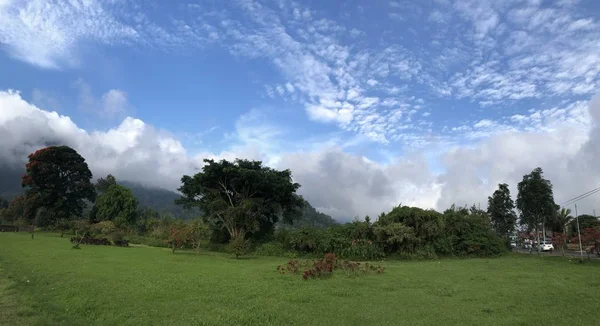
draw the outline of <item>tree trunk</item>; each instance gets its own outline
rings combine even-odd
[[[34,233],[35,227],[32,223],[31,228],[31,238],[34,239]]]
[[[539,224],[536,223],[536,229],[535,227],[536,235],[536,241],[537,251],[539,255],[541,253],[540,249],[539,232]]]

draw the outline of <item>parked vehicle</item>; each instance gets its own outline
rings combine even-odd
[[[553,244],[548,242],[542,242],[540,245],[540,250],[543,251],[550,251],[554,250]]]

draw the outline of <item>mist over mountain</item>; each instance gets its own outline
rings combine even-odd
[[[119,184],[130,189],[138,200],[140,207],[144,207],[149,208],[161,214],[171,216],[176,218],[189,219],[201,216],[201,212],[197,209],[186,209],[179,205],[175,205],[175,201],[180,195],[176,192],[157,187],[148,186],[138,182],[116,179]],[[10,164],[6,162],[0,165],[0,197],[10,200],[22,194],[23,190],[21,186],[21,177],[24,173],[24,168],[20,168],[15,164]],[[318,212],[310,203],[306,202],[301,218],[292,225],[283,225],[286,227],[291,227],[295,228],[307,226],[324,227],[338,223],[331,216]]]

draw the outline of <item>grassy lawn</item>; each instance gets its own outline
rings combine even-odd
[[[593,262],[581,265],[559,257],[510,256],[494,259],[449,260],[419,262],[385,262],[386,274],[354,278],[340,275],[324,280],[303,281],[298,275],[280,275],[274,269],[286,259],[266,258],[233,259],[226,255],[211,253],[172,253],[167,249],[140,247],[125,248],[94,246],[82,246],[81,250],[72,250],[68,239],[49,234],[38,234],[33,241],[28,234],[0,233],[0,325],[47,325],[214,325],[219,324],[292,325],[359,325],[363,324],[418,325],[442,324],[447,325],[596,325],[600,299],[600,264]]]

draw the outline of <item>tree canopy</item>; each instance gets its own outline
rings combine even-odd
[[[566,234],[569,224],[573,219],[572,213],[571,209],[566,208],[562,208],[556,211],[556,215],[550,225],[553,232],[564,233]]]
[[[75,150],[67,146],[51,146],[39,150],[29,155],[29,161],[26,167],[26,172],[22,179],[22,186],[25,190],[25,197],[36,196],[40,207],[44,207],[48,213],[43,223],[50,223],[60,218],[68,218],[81,215],[85,205],[84,198],[93,202],[97,194],[91,182],[92,174],[84,158],[79,155]]]
[[[598,226],[600,226],[600,219],[594,216],[586,214],[583,214],[578,216],[580,232],[583,233],[584,229],[590,228],[594,228]],[[578,221],[573,218],[570,222],[570,228],[573,234],[577,235],[577,222]]]
[[[521,223],[529,228],[534,229],[539,244],[539,227],[546,222],[551,222],[558,207],[555,203],[553,196],[553,187],[550,181],[544,178],[542,169],[538,167],[529,174],[523,176],[522,181],[518,183],[518,195],[516,205],[521,214]]]
[[[231,162],[224,160],[218,162],[206,159],[202,171],[193,176],[182,176],[182,185],[178,190],[184,195],[176,202],[187,207],[199,207],[209,221],[218,228],[226,229],[231,239],[239,237],[245,237],[249,234],[260,232],[271,232],[274,224],[280,219],[291,222],[300,212],[304,201],[295,194],[300,185],[293,182],[290,170],[277,171],[268,167],[264,167],[260,161],[238,160]]]
[[[110,174],[105,178],[99,178],[96,183],[94,187],[98,190],[97,191],[102,193],[107,191],[109,187],[113,185],[117,185],[116,178]]]
[[[9,206],[9,202],[4,198],[0,197],[0,209],[4,209],[8,207]]]
[[[138,210],[138,202],[131,190],[115,183],[108,186],[102,194],[97,198],[91,218],[95,222],[111,220],[118,227],[133,226],[137,220]]]
[[[502,237],[507,237],[509,233],[515,229],[515,225],[517,218],[514,211],[515,207],[514,203],[510,195],[510,191],[507,184],[499,184],[497,189],[492,196],[488,197],[488,205],[487,212],[489,215],[492,226],[496,233]]]

